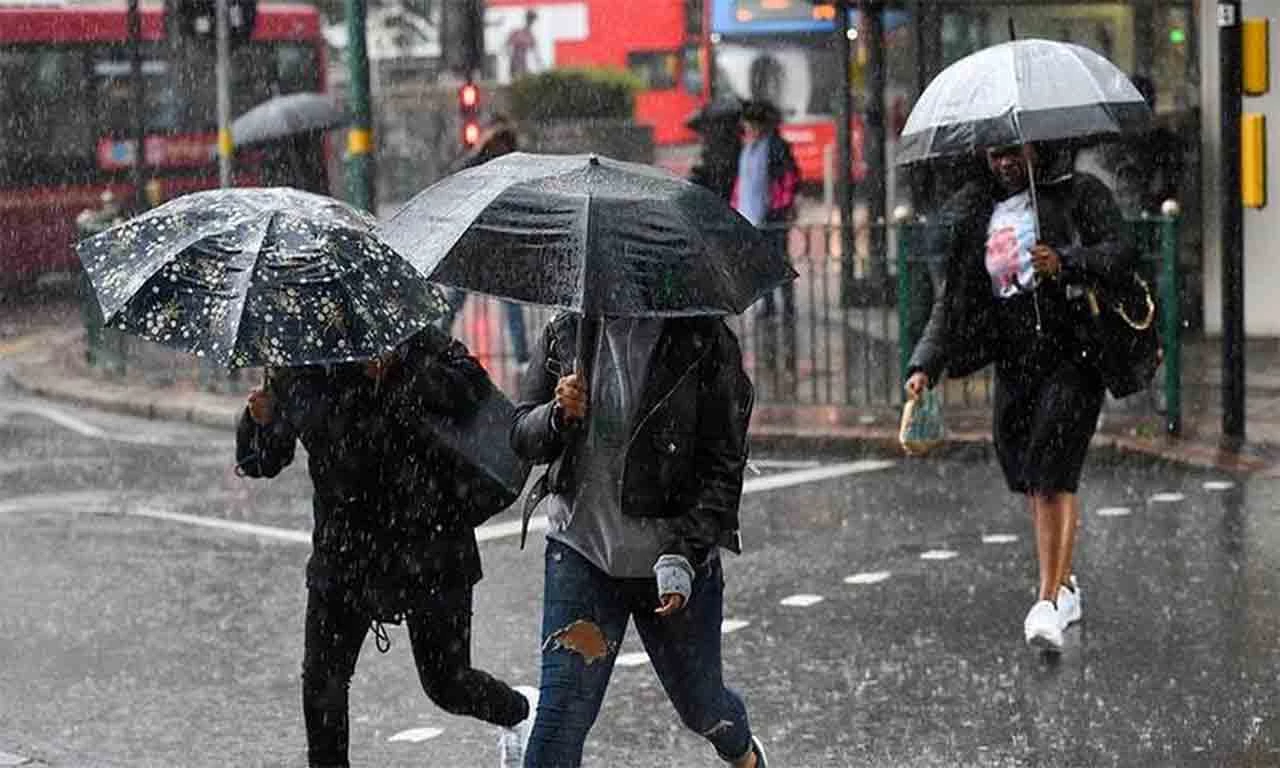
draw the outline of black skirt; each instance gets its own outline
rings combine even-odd
[[[1095,366],[1085,360],[1066,320],[1063,304],[1048,292],[1041,291],[1044,328],[1037,332],[1027,314],[1029,297],[1021,297],[1005,304],[1001,325],[1011,341],[996,368],[993,429],[996,452],[1010,491],[1023,494],[1077,492],[1081,473],[1105,396],[1105,387]]]

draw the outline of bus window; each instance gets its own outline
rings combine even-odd
[[[642,80],[644,90],[671,90],[677,88],[680,71],[680,54],[675,51],[635,51],[628,53],[628,69]]]
[[[704,91],[706,78],[702,48],[696,45],[689,45],[684,48],[683,53],[682,84],[686,93],[695,97],[701,97]]]
[[[17,180],[25,175],[40,178],[93,164],[95,150],[92,135],[95,125],[86,91],[83,52],[75,48],[13,48],[0,49],[0,114],[6,116],[7,130],[0,135],[0,154],[4,176]]]

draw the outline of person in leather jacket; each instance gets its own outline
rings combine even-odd
[[[739,768],[766,767],[762,746],[752,737],[743,700],[723,684],[720,655],[723,584],[719,550],[740,551],[738,509],[747,457],[747,429],[754,393],[743,367],[737,338],[720,318],[604,318],[589,375],[576,374],[578,317],[565,314],[549,324],[534,352],[513,422],[512,444],[519,456],[550,466],[528,497],[525,523],[535,509],[548,515],[540,704],[526,755],[526,768],[579,766],[584,742],[599,711],[628,620],[633,620],[660,680],[686,726],[708,739],[723,760]]]

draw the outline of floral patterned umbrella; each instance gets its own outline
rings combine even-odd
[[[374,218],[334,199],[287,188],[232,188],[193,193],[176,199],[77,244],[77,252],[94,287],[106,325],[210,359],[222,367],[289,366],[357,361],[380,355],[440,318],[448,308],[440,291],[373,234]]]

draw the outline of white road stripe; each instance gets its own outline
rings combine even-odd
[[[1235,487],[1235,483],[1231,481],[1206,481],[1203,485],[1204,490],[1213,492],[1217,492],[1230,490]]]
[[[790,460],[758,459],[751,462],[757,467],[763,469],[806,469],[821,466],[821,462],[816,460]]]
[[[101,438],[108,438],[108,433],[97,427],[67,414],[55,408],[31,403],[22,403],[16,405],[6,406],[2,409],[11,413],[24,413],[42,417],[69,430],[88,437]]]
[[[1131,510],[1127,507],[1107,507],[1096,510],[1096,515],[1103,517],[1119,517],[1131,515]]]
[[[746,627],[750,625],[750,622],[745,620],[731,619],[722,620],[722,625],[721,630],[722,634],[730,634]]]
[[[936,549],[923,552],[919,557],[924,560],[939,561],[952,559],[958,556],[958,552],[951,550]]]
[[[301,544],[310,544],[311,536],[309,531],[282,528],[238,521],[173,512],[153,507],[141,507],[128,511],[132,515],[240,533]],[[857,474],[887,469],[895,465],[894,461],[880,460],[867,460],[794,471],[747,481],[744,485],[743,494],[763,492]],[[476,529],[477,542],[484,542],[520,535],[521,521],[513,520],[492,524],[487,524]],[[545,515],[531,518],[529,529],[533,532],[545,530],[548,524]],[[21,499],[0,503],[0,513],[10,506],[18,510],[28,505]]]
[[[1000,544],[1013,543],[1018,540],[1018,536],[1013,534],[987,534],[982,536],[982,542],[985,544]]]
[[[145,507],[140,507],[128,511],[131,515],[169,521],[186,523],[199,526],[304,544],[311,544],[311,536],[309,532],[223,519],[192,515]]]
[[[819,603],[825,600],[824,596],[809,594],[798,594],[787,597],[780,601],[781,605],[789,607],[810,607]]]
[[[94,491],[80,491],[20,496],[0,501],[0,515],[24,511],[34,511],[50,509],[63,509],[69,507],[87,507],[95,511],[112,504],[119,504],[120,500],[117,494],[110,491],[98,490]]]
[[[1184,501],[1186,498],[1185,494],[1178,492],[1163,492],[1154,494],[1149,501],[1156,503],[1176,503]]]
[[[878,571],[855,574],[844,579],[844,583],[852,585],[870,585],[886,581],[893,575],[888,571]]]
[[[425,727],[405,730],[395,734],[388,739],[389,742],[404,742],[417,743],[429,740],[437,737],[444,733],[443,728]]]

